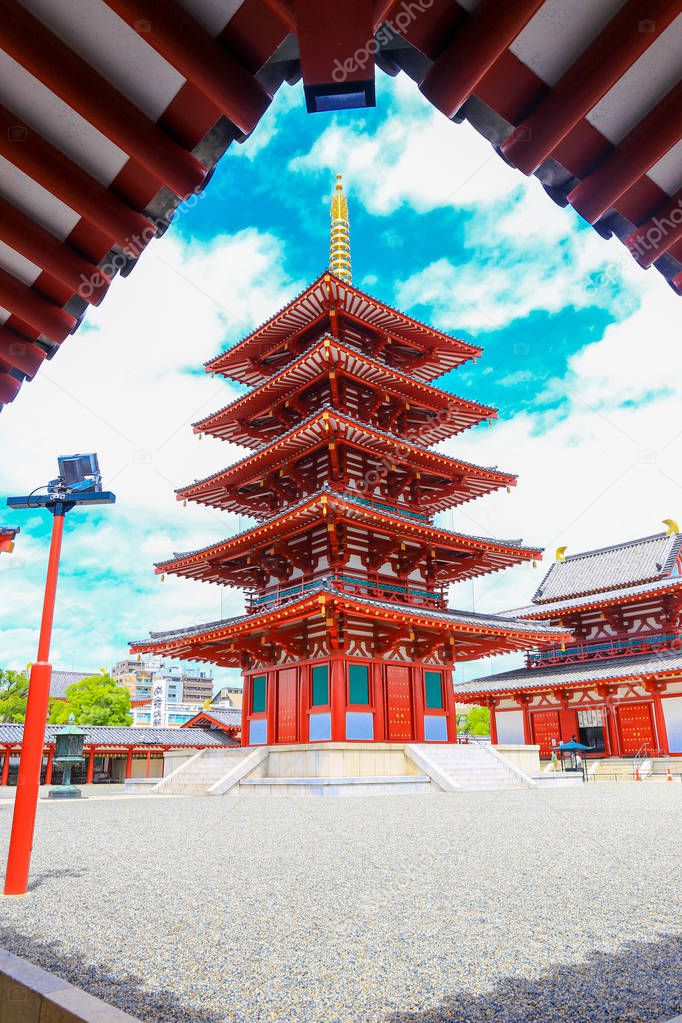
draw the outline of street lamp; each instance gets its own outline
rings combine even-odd
[[[4,895],[22,895],[26,893],[37,807],[52,667],[48,661],[65,514],[75,507],[115,503],[115,494],[102,491],[97,454],[78,455],[58,457],[59,476],[48,483],[44,493],[33,492],[27,496],[7,498],[7,503],[11,508],[20,509],[46,508],[53,516],[53,522],[37,657],[31,668],[22,747],[4,889]]]

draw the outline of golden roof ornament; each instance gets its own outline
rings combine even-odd
[[[337,174],[335,190],[332,196],[330,211],[331,222],[330,245],[330,259],[329,268],[336,276],[348,284],[352,283],[352,278],[350,248],[350,230],[347,199],[344,193],[341,174]]]

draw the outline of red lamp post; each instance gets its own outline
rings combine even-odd
[[[65,514],[77,505],[113,503],[116,497],[111,493],[102,491],[96,455],[59,458],[60,477],[48,484],[48,493],[8,499],[8,506],[16,508],[45,507],[54,515],[39,640],[37,660],[31,667],[26,714],[4,889],[4,895],[25,895],[27,890],[39,789],[52,668],[49,662],[49,655]]]

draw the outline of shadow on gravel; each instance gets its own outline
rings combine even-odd
[[[79,878],[85,875],[86,871],[81,869],[67,868],[54,868],[56,869],[35,875],[28,885],[28,890],[33,891],[46,881],[58,878]]]
[[[437,1008],[424,1012],[398,1012],[386,1017],[386,1023],[522,1023],[636,1023],[663,1023],[682,1012],[682,938],[670,937],[651,943],[630,942],[618,953],[590,953],[586,962],[570,965],[559,965],[533,980],[507,978],[488,994],[469,994],[464,991],[451,995]],[[494,950],[488,954],[494,960]]]
[[[78,954],[70,953],[60,942],[38,942],[11,929],[0,928],[0,947],[51,972],[93,995],[148,1023],[222,1023],[224,1018],[204,1008],[190,1008],[176,997],[172,990],[149,991],[144,989],[144,978],[133,974],[120,976],[87,962]],[[181,961],[180,948],[177,960]],[[54,909],[58,918],[58,906]]]

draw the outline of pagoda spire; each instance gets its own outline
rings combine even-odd
[[[352,277],[350,247],[350,230],[347,199],[344,193],[341,174],[337,174],[335,190],[332,196],[330,211],[331,222],[330,243],[330,269],[335,275],[348,284],[352,283]]]

